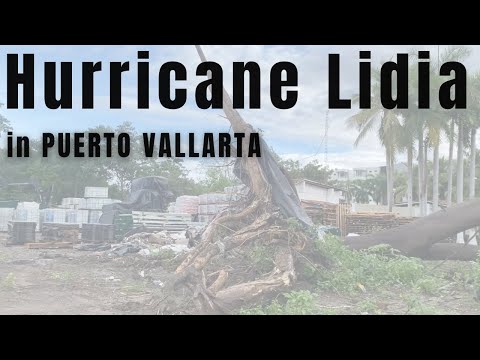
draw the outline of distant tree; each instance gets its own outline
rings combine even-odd
[[[226,166],[225,168],[219,167],[212,167],[207,170],[205,179],[200,182],[206,192],[223,192],[225,187],[233,186],[239,184],[235,177],[234,177]]]
[[[280,160],[279,163],[287,172],[291,178],[295,180],[300,179],[306,179],[323,183],[328,184],[332,183],[331,178],[333,170],[329,169],[328,166],[320,164],[318,160],[314,160],[303,165],[297,160]]]
[[[348,189],[351,196],[354,201],[358,203],[368,203],[373,200],[377,204],[385,204],[387,195],[387,185],[386,176],[383,174],[378,174],[378,175],[369,177],[363,180],[355,180],[348,184]]]
[[[7,118],[0,114],[0,137],[1,135],[1,134],[11,130],[11,126],[10,123]],[[1,104],[0,102],[0,109],[3,105],[2,102]]]

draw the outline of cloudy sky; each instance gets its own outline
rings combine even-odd
[[[228,131],[229,127],[220,110],[198,110],[193,99],[195,86],[205,78],[195,76],[195,69],[199,62],[194,46],[5,46],[0,49],[0,102],[6,103],[6,53],[35,53],[35,110],[0,109],[1,114],[10,120],[17,135],[39,136],[43,132],[81,131],[100,124],[114,126],[128,120],[132,122],[139,131],[196,133]],[[411,51],[413,46],[256,46],[203,46],[209,60],[220,63],[224,70],[224,79],[227,89],[231,94],[231,64],[235,61],[257,61],[262,69],[262,100],[261,109],[240,111],[243,117],[255,127],[263,131],[267,141],[280,155],[304,161],[315,159],[324,160],[324,137],[328,87],[328,53],[339,53],[341,57],[341,95],[346,97],[358,91],[358,51],[371,50],[374,65],[389,60],[397,53]],[[355,110],[329,110],[328,164],[333,167],[346,168],[383,165],[385,156],[373,132],[357,149],[353,145],[357,132],[345,127],[345,121]],[[44,106],[43,85],[43,65],[45,61],[73,61],[73,78],[74,110],[49,110]],[[166,110],[158,103],[158,83],[157,74],[161,64],[168,61],[179,61],[187,67],[188,75],[187,86],[190,99],[186,106],[178,110]],[[299,98],[296,106],[289,110],[278,110],[271,105],[269,95],[269,70],[278,61],[291,61],[297,66],[299,73]],[[140,49],[150,51],[150,109],[137,110],[136,75],[137,53]],[[81,61],[103,61],[103,70],[95,76],[95,110],[81,110]],[[123,76],[122,100],[123,108],[119,110],[109,109],[109,61],[130,61],[130,71]],[[472,47],[472,56],[464,62],[469,72],[477,69],[480,62],[480,47]],[[436,58],[437,46],[415,46],[419,50],[431,50],[431,58]],[[442,152],[447,150],[444,145]]]

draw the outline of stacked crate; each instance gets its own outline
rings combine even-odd
[[[35,202],[19,202],[14,212],[13,220],[16,221],[23,222],[36,223],[36,231],[40,231],[40,215],[39,204]]]
[[[198,213],[199,201],[199,197],[197,196],[188,196],[184,195],[177,198],[175,204],[174,211],[175,213],[188,214],[195,215]]]
[[[114,226],[107,224],[83,224],[81,231],[81,236],[82,242],[105,243],[110,243],[114,241]]]
[[[232,198],[230,194],[220,193],[212,193],[208,194],[203,194],[199,196],[198,217],[198,222],[209,222],[219,213],[230,205],[232,201]]]
[[[108,196],[108,187],[85,187],[84,198],[85,196],[85,205],[84,209],[88,211],[88,224],[97,224],[102,214],[102,210],[103,206],[117,202],[117,200],[109,199]]]

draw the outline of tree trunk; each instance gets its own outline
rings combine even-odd
[[[387,188],[386,199],[387,201],[388,211],[391,212],[391,206],[392,208],[390,193],[391,195],[391,186],[390,188],[391,182],[390,183],[391,175],[391,169],[390,152],[388,148],[386,148],[386,174],[387,180],[386,178]]]
[[[391,212],[393,211],[393,207],[395,204],[395,190],[394,186],[395,174],[395,168],[394,157],[392,156],[390,156],[390,190],[391,192],[389,193],[390,199],[390,203],[389,212]]]
[[[428,198],[428,177],[429,173],[428,164],[428,148],[429,148],[427,143],[426,141],[424,148],[425,153],[424,160],[424,174],[423,185],[424,187],[423,192],[424,196],[423,201],[422,207],[423,205],[423,214],[426,215],[428,214],[427,210]]]
[[[426,254],[422,257],[426,259],[433,260],[443,260],[447,259],[450,260],[471,261],[475,261],[478,257],[479,247],[474,245],[455,244],[447,243],[438,243],[429,248]]]
[[[423,128],[420,132],[418,140],[419,147],[418,152],[418,198],[419,204],[420,216],[424,216],[425,215],[423,206],[424,198],[424,192],[423,194],[424,189],[423,185],[424,175],[424,147],[423,132]]]
[[[449,148],[448,169],[448,176],[447,201],[447,207],[450,207],[452,205],[453,175],[453,163],[454,141],[454,135],[455,125],[453,120],[451,120],[449,139]]]
[[[470,161],[469,182],[469,199],[471,200],[475,198],[475,193],[476,171],[476,131],[478,131],[474,128],[471,132],[471,150]]]
[[[305,247],[308,239],[305,231],[299,230],[292,234],[287,230],[288,225],[286,219],[294,217],[303,225],[312,227],[313,223],[302,207],[294,185],[282,170],[270,152],[266,144],[261,137],[262,157],[248,157],[248,141],[243,148],[243,156],[237,159],[235,165],[235,174],[250,190],[248,199],[224,210],[213,219],[197,238],[198,242],[175,271],[174,288],[181,284],[194,293],[192,299],[197,307],[209,312],[218,310],[223,312],[272,291],[281,290],[290,286],[296,280],[293,251],[299,252]],[[207,265],[212,264],[211,260],[218,256],[225,258],[235,249],[243,249],[254,242],[273,247],[275,267],[271,272],[259,278],[249,278],[226,283],[232,267],[206,275]],[[246,133],[246,140],[254,130],[234,108],[229,95],[223,87],[223,110],[234,132]],[[207,61],[200,46],[195,46],[202,62]],[[216,278],[210,286],[206,279],[213,274],[217,274]],[[228,235],[224,233],[225,228],[229,230]]]
[[[464,171],[463,150],[464,152],[463,146],[464,130],[463,121],[459,120],[458,130],[457,153],[457,170],[456,187],[457,187],[456,191],[457,197],[456,201],[458,205],[463,202],[464,198],[463,192],[464,182]]]
[[[408,146],[407,159],[407,164],[408,168],[407,173],[407,196],[408,208],[409,216],[412,217],[413,215],[413,150],[412,146]]]
[[[432,191],[433,211],[435,212],[439,210],[439,145],[440,139],[437,139],[437,141],[434,148],[433,161],[433,178]]]
[[[345,238],[345,243],[353,249],[362,249],[381,244],[388,244],[402,252],[404,255],[424,257],[429,253],[429,250],[433,244],[451,237],[456,236],[456,234],[480,225],[480,200],[475,200],[453,206],[444,211],[440,211],[418,219],[408,224],[391,229],[368,235],[356,237],[349,237]]]

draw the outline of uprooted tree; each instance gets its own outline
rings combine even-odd
[[[175,286],[187,287],[191,290],[196,307],[203,312],[227,311],[254,300],[260,296],[284,289],[292,285],[296,281],[295,261],[310,244],[307,229],[314,224],[302,208],[294,185],[287,175],[274,159],[263,139],[261,139],[262,156],[257,158],[245,156],[236,159],[234,173],[250,189],[249,196],[244,200],[225,210],[214,219],[197,238],[196,245],[175,271]],[[346,244],[355,249],[362,249],[375,245],[385,243],[411,256],[443,258],[461,258],[470,259],[476,254],[478,247],[466,247],[454,244],[435,244],[447,237],[476,226],[480,224],[480,201],[476,201],[434,214],[398,228],[366,236],[347,238]],[[236,276],[235,281],[229,281],[229,268],[224,264],[207,271],[210,265],[215,262],[219,255],[232,258],[239,257],[242,249],[254,242],[269,246],[273,251],[274,266],[272,270],[259,278],[244,278]],[[229,94],[223,88],[223,110],[234,132],[245,133],[247,140],[253,129],[234,108]],[[294,231],[289,228],[289,218],[296,218],[301,226]],[[200,46],[196,46],[199,56],[203,62],[207,61]]]
[[[301,207],[294,185],[277,163],[262,138],[261,143],[262,157],[249,157],[245,154],[236,160],[234,173],[250,190],[250,195],[246,201],[219,214],[202,233],[199,242],[183,262],[176,270],[178,277],[177,281],[190,287],[194,294],[199,307],[207,311],[223,310],[238,306],[240,302],[247,302],[258,296],[290,285],[296,278],[292,249],[302,250],[307,238],[301,230],[293,234],[287,230],[286,218],[295,218],[308,227],[313,223]],[[229,272],[224,269],[219,270],[215,280],[208,282],[203,270],[216,255],[229,252],[254,240],[275,246],[275,267],[269,275],[261,279],[243,282],[226,287]],[[234,108],[229,94],[223,88],[223,110],[234,132],[245,133],[246,140],[254,129],[246,122]],[[198,45],[197,50],[202,61],[207,59]],[[228,233],[224,236],[218,236],[219,232]]]

